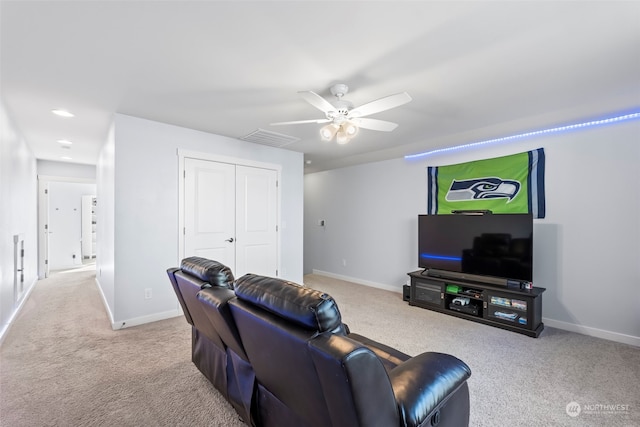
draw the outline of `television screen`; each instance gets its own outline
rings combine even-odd
[[[526,281],[532,281],[532,254],[533,220],[531,214],[495,214],[475,215],[453,214],[451,215],[419,215],[418,227],[419,231],[419,267],[468,274]]]

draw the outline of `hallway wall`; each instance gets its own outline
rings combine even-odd
[[[19,306],[37,279],[37,186],[36,161],[24,138],[8,114],[4,103],[0,100],[0,198],[2,205],[0,212],[0,341]],[[15,301],[16,295],[14,291],[14,235],[22,235],[24,239],[24,289],[20,301]]]

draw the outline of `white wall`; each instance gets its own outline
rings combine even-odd
[[[258,145],[230,138],[123,115],[116,115],[113,138],[105,144],[98,167],[98,223],[107,222],[104,226],[113,230],[113,247],[102,241],[105,231],[98,226],[98,278],[106,301],[112,312],[114,327],[129,326],[178,314],[178,303],[166,273],[167,268],[177,266],[179,262],[178,197],[178,149],[281,165],[281,221],[287,225],[281,229],[281,265],[284,278],[302,283],[303,271],[303,154],[295,152]],[[103,190],[109,194],[105,203],[112,203],[108,198],[113,197],[113,218],[102,219]],[[144,299],[146,288],[152,289],[152,299]],[[108,266],[104,264],[112,255],[113,263]],[[111,194],[111,179],[113,179],[113,193]],[[113,279],[104,277],[111,274]]]
[[[305,175],[305,273],[316,271],[400,292],[407,279],[406,273],[417,269],[417,215],[426,212],[426,167],[457,163],[511,154],[543,146],[546,156],[546,218],[534,221],[534,285],[548,289],[543,295],[543,318],[547,325],[629,343],[640,346],[640,291],[640,192],[636,187],[640,179],[640,122],[634,121],[529,139],[520,142],[446,154],[411,161],[399,159]],[[327,220],[325,228],[317,225],[319,219]]]
[[[81,240],[82,210],[82,195],[96,195],[96,184],[65,182],[50,182],[49,187],[49,267],[51,271],[71,268],[82,264]]]
[[[96,215],[97,219],[96,230],[96,277],[112,326],[114,322],[115,296],[115,187],[115,125],[112,123],[99,155],[96,167],[96,192],[97,198]]]
[[[8,115],[4,103],[0,101],[0,200],[2,204],[0,211],[0,341],[14,315],[37,279],[37,186],[36,161],[21,133]],[[14,303],[14,250],[13,237],[17,234],[24,234],[25,263],[24,268],[24,290],[21,301]]]
[[[37,170],[39,176],[45,176],[51,180],[55,180],[55,177],[60,177],[65,179],[74,178],[92,180],[96,180],[96,165],[91,165],[79,164],[38,159],[37,162]]]

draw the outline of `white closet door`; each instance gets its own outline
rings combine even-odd
[[[185,158],[184,195],[184,252],[183,257],[198,256],[218,261],[231,268],[236,278],[248,273],[278,277],[277,216],[277,170],[245,166],[199,159]]]
[[[184,257],[198,256],[218,261],[233,269],[235,264],[235,218],[236,188],[235,165],[195,159],[185,158],[185,187],[184,192],[185,196],[184,235]]]
[[[236,237],[236,277],[249,273],[274,277],[278,276],[277,267],[277,172],[274,170],[243,166],[237,166],[236,172],[237,194]]]

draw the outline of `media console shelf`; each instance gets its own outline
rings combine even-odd
[[[542,321],[542,294],[546,288],[518,289],[460,280],[426,276],[421,270],[409,273],[411,281],[409,304],[477,322],[482,323],[537,338],[545,327]]]

